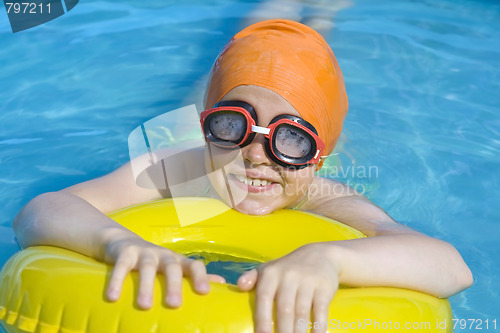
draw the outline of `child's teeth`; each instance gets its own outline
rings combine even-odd
[[[257,186],[264,186],[268,184],[268,181],[263,179],[255,179],[239,175],[236,176],[239,181],[246,184],[246,185]]]

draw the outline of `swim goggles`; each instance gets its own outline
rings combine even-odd
[[[213,108],[202,111],[200,119],[202,129],[207,140],[218,147],[229,149],[241,148],[249,144],[254,138],[257,132],[265,136],[265,149],[268,157],[281,166],[293,169],[301,169],[313,164],[317,164],[320,160],[325,144],[317,134],[316,130],[311,124],[299,117],[284,114],[273,118],[267,127],[257,126],[258,121],[256,112],[250,104],[240,101],[225,101],[217,103]]]

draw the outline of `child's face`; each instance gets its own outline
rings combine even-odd
[[[313,179],[316,166],[312,165],[298,170],[291,169],[278,165],[267,156],[264,145],[265,141],[263,135],[257,134],[252,142],[241,149],[241,154],[244,166],[236,162],[227,164],[235,155],[234,151],[226,150],[211,146],[212,158],[217,167],[225,166],[228,184],[221,172],[210,175],[210,180],[213,186],[220,196],[230,205],[230,200],[227,192],[227,184],[231,189],[233,197],[245,198],[235,205],[235,209],[246,214],[261,215],[283,208],[291,208],[298,204],[302,199]],[[225,95],[222,101],[242,101],[252,105],[257,114],[259,126],[267,127],[271,120],[278,115],[286,114],[300,117],[299,113],[284,99],[273,91],[260,87],[247,85],[234,88]],[[255,180],[267,180],[267,185],[261,186]],[[209,164],[208,153],[205,159]],[[240,190],[240,195],[234,192]]]

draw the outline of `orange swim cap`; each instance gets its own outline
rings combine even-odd
[[[334,148],[341,131],[343,122],[348,108],[348,103],[342,74],[333,52],[321,35],[308,26],[290,20],[268,20],[251,25],[235,35],[225,46],[212,67],[207,89],[205,107],[210,108],[219,101],[232,89],[241,85],[253,85],[263,87],[274,91],[290,103],[306,121],[310,122],[317,130],[319,135],[326,143],[325,155],[329,154]]]

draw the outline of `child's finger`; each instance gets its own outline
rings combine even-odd
[[[149,254],[142,254],[139,265],[139,289],[137,299],[138,304],[141,308],[146,309],[152,307],[153,303],[154,282],[155,280],[158,268],[158,264],[157,259],[153,256]]]
[[[304,281],[300,286],[297,291],[296,299],[295,304],[295,320],[294,333],[306,333],[308,329],[308,324],[309,324],[312,305],[312,300],[314,291],[314,287],[312,283],[308,283]]]
[[[213,274],[209,274],[207,275],[210,282],[222,283],[226,283],[226,282],[225,278],[219,275]]]
[[[298,287],[296,279],[293,277],[286,277],[280,284],[277,291],[275,299],[276,305],[277,333],[288,333],[293,332],[294,328],[295,316],[295,305],[297,289]]]
[[[314,323],[318,325],[313,329],[312,333],[325,333],[327,328],[328,322],[329,307],[332,297],[327,293],[323,291],[316,289],[314,294],[313,305],[313,311]]]
[[[274,299],[275,297],[278,282],[276,276],[269,276],[269,273],[266,274],[264,270],[260,272],[259,280],[256,287],[255,318],[256,333],[265,332],[272,332]]]
[[[201,294],[205,294],[209,292],[210,288],[208,281],[208,277],[206,272],[206,268],[203,262],[196,260],[186,258],[183,262],[183,270],[192,280],[194,285],[194,289]]]
[[[130,271],[134,265],[130,257],[126,256],[120,256],[117,260],[113,268],[107,290],[107,296],[110,301],[115,301],[119,299],[121,292],[123,283],[127,275]]]
[[[256,269],[252,269],[252,270],[246,272],[239,277],[237,283],[238,287],[243,291],[248,291],[253,289],[256,284],[258,276],[258,273]]]
[[[177,262],[170,262],[165,264],[164,273],[166,281],[166,300],[167,305],[174,308],[179,307],[182,303],[182,279],[183,275],[181,265]]]

